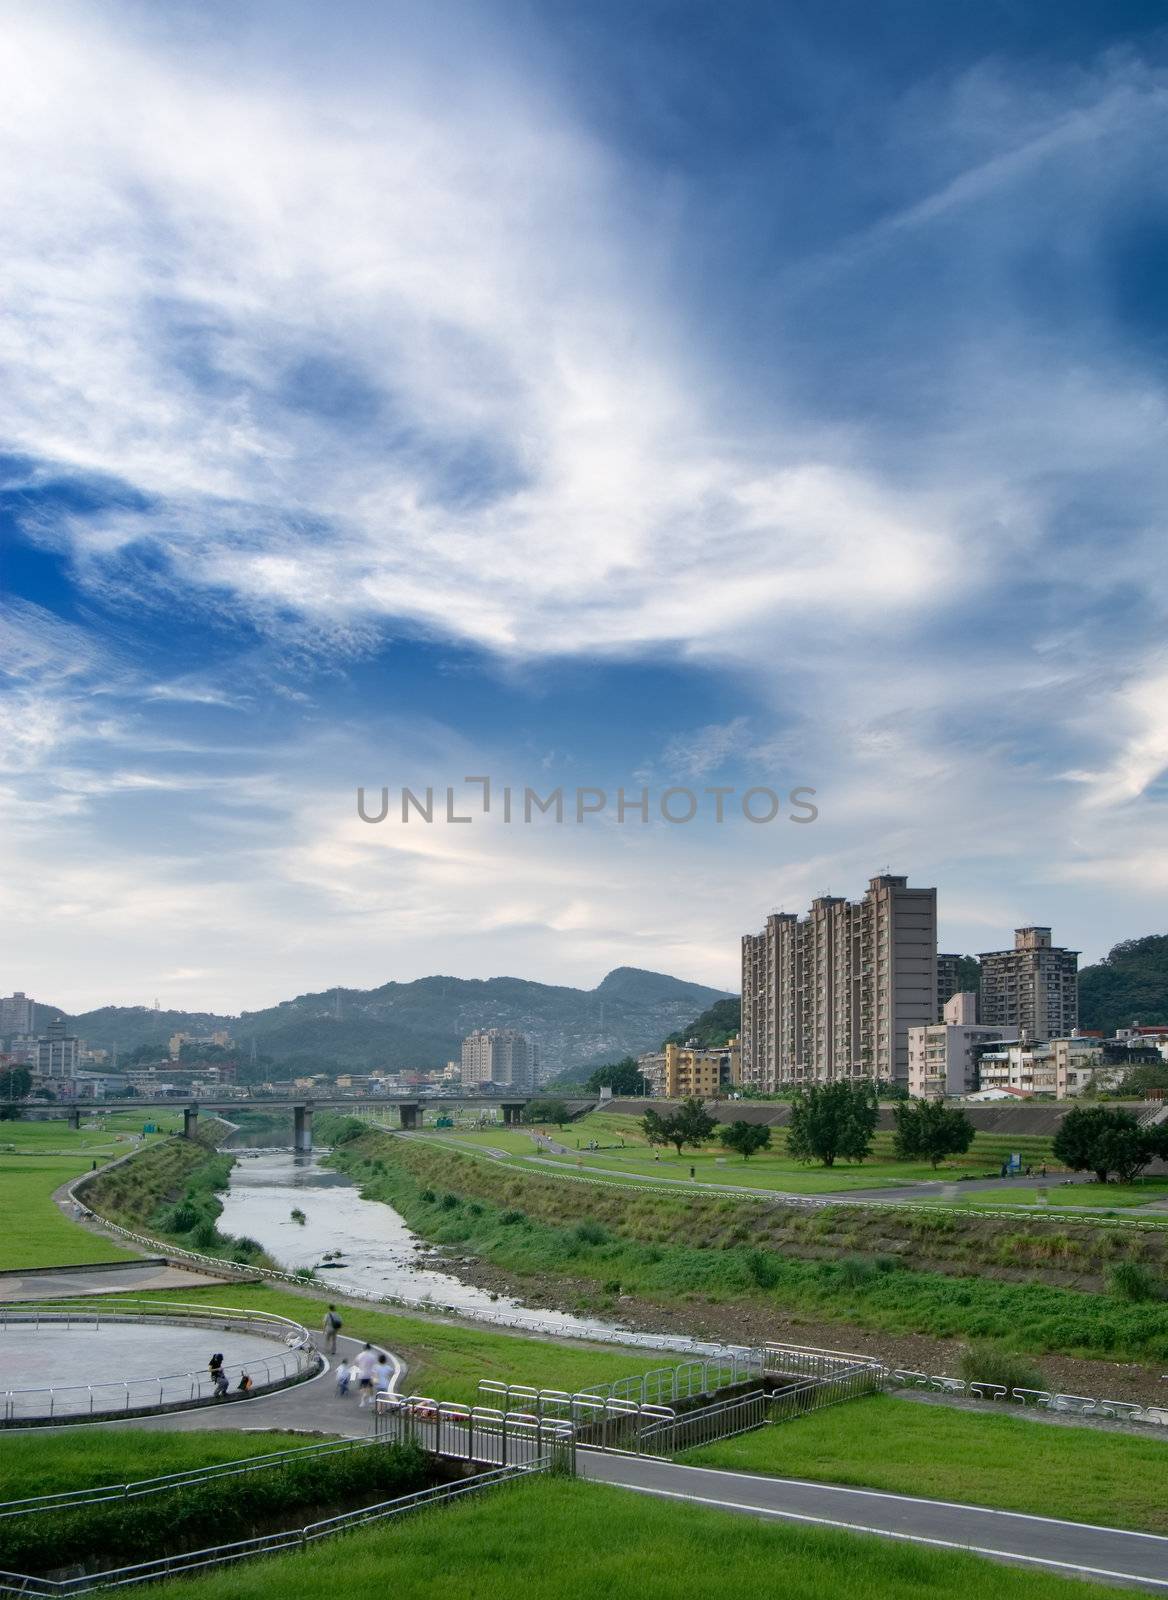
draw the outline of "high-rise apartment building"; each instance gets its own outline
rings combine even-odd
[[[1069,1036],[1078,1026],[1078,951],[1053,946],[1050,927],[1033,926],[1016,929],[1014,949],[981,954],[980,1021],[998,1027],[1004,1035],[1030,1041],[1043,1041]]]
[[[463,1040],[461,1055],[461,1079],[464,1088],[475,1088],[489,1082],[527,1092],[533,1090],[537,1081],[539,1065],[539,1049],[537,1043],[516,1030],[491,1028],[476,1030]]]
[[[787,912],[772,914],[760,935],[745,935],[742,945],[742,1023],[740,1040],[742,1082],[767,1091],[788,1084],[846,1078],[867,1078],[908,1083],[908,1027],[934,1022],[937,1008],[936,888],[909,888],[906,877],[882,874],[872,878],[860,902],[829,896],[817,897],[805,918]]]
[[[7,997],[0,997],[0,1038],[31,1035],[34,1031],[35,1003],[22,992],[18,991]]]
[[[960,973],[961,955],[949,953],[937,953],[937,1010],[936,1019],[939,1023],[945,1019],[945,1005],[955,995],[962,992]]]
[[[66,1023],[62,1018],[49,1023],[46,1034],[37,1040],[36,1071],[43,1077],[73,1077],[79,1068],[81,1042],[76,1036],[66,1035]]]

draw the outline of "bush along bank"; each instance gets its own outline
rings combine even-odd
[[[413,1492],[443,1478],[429,1457],[416,1444],[392,1445],[293,1459],[274,1467],[186,1484],[181,1488],[133,1498],[108,1500],[53,1513],[51,1531],[46,1528],[44,1513],[15,1515],[0,1520],[0,1569],[40,1576],[79,1565],[91,1573],[129,1561],[144,1561],[158,1555],[245,1539],[317,1515],[323,1516]]]
[[[1041,1269],[1060,1270],[1069,1244],[1081,1242],[1043,1223],[1020,1230],[1017,1219],[968,1219],[958,1214],[916,1215],[829,1208],[809,1213],[722,1197],[639,1194],[524,1174],[468,1156],[372,1132],[351,1133],[335,1146],[331,1161],[357,1181],[366,1197],[391,1203],[424,1238],[477,1255],[522,1279],[559,1278],[565,1286],[585,1284],[614,1304],[621,1293],[659,1302],[761,1300],[789,1312],[892,1334],[1005,1341],[1021,1350],[1139,1361],[1168,1359],[1168,1311],[1159,1261],[1147,1268],[1157,1287],[1157,1298],[1134,1300],[1113,1288],[1104,1293],[1042,1280]],[[1123,1251],[1163,1245],[1159,1234],[1128,1236],[1103,1232],[1088,1242],[1097,1249],[1113,1240]],[[949,1246],[942,1263],[933,1259],[941,1244]]]
[[[218,1194],[228,1188],[234,1157],[218,1152],[212,1143],[175,1137],[144,1149],[76,1186],[77,1197],[101,1216],[130,1229],[168,1240],[188,1249],[229,1259],[244,1265],[271,1266],[275,1265],[255,1240],[221,1234],[216,1223],[223,1210]]]

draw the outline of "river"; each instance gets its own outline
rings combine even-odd
[[[421,1308],[449,1309],[465,1316],[551,1334],[704,1354],[715,1353],[723,1347],[676,1335],[660,1336],[630,1331],[605,1321],[529,1306],[504,1295],[494,1295],[430,1264],[429,1248],[389,1204],[364,1199],[349,1176],[323,1166],[322,1153],[296,1154],[286,1149],[239,1149],[218,1226],[226,1233],[254,1238],[285,1269],[317,1268],[319,1283],[335,1282],[339,1296],[349,1290],[368,1296],[390,1296]],[[343,1259],[335,1268],[321,1267],[324,1253],[340,1250]],[[291,1219],[293,1208],[305,1214],[303,1223]]]

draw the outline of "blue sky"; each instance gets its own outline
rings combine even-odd
[[[239,1009],[311,989],[444,972],[589,984],[624,962],[733,987],[739,933],[819,892],[856,894],[884,866],[938,886],[943,948],[1000,948],[1016,923],[1046,922],[1087,956],[1164,925],[1168,672],[1165,649],[1168,27],[1154,4],[800,4],[58,5],[0,4],[7,48],[0,69],[0,522],[4,674],[0,676],[1,984],[78,1009],[106,1001]],[[517,786],[812,785],[821,810],[813,826],[695,823],[369,827],[355,817],[355,787],[447,785],[477,772]]]

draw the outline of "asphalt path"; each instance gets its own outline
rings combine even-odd
[[[1159,1592],[1168,1591],[1168,1537],[922,1498],[684,1465],[656,1459],[579,1450],[579,1475],[650,1495],[777,1520],[817,1525],[974,1553],[990,1559]]]

